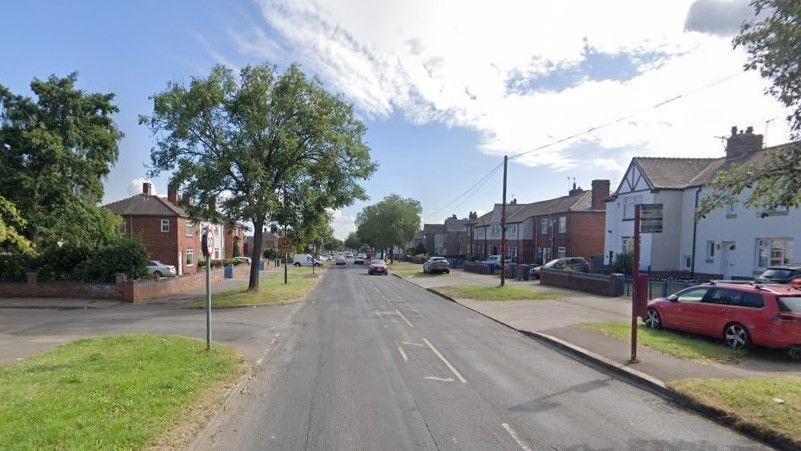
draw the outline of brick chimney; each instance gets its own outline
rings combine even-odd
[[[152,195],[152,184],[149,182],[143,182],[142,187],[142,193],[145,195]]]
[[[738,134],[737,126],[733,126],[731,129],[731,136],[727,139],[726,150],[726,159],[732,159],[737,158],[762,149],[763,147],[763,135],[753,133],[753,127],[749,126],[744,133],[741,129]]]
[[[167,200],[172,203],[176,205],[177,205],[178,201],[178,196],[177,185],[173,183],[168,184],[168,189]]]
[[[584,190],[581,188],[576,186],[576,184],[574,180],[572,189],[570,190],[568,195],[571,196],[573,196],[582,193]]]
[[[609,197],[610,191],[610,181],[598,179],[592,181],[592,199],[591,208],[594,210],[605,210],[605,200]]]

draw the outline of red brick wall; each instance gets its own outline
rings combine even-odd
[[[178,251],[183,257],[183,268],[184,274],[192,274],[198,270],[197,266],[198,262],[202,257],[202,250],[200,245],[201,231],[197,225],[192,228],[191,236],[187,235],[186,225],[192,222],[185,218],[176,218],[177,226],[176,232],[178,245],[174,255],[177,262]],[[189,250],[193,251],[193,258],[191,264],[187,263],[187,254]]]
[[[599,254],[603,254],[604,248],[605,220],[605,212],[571,212],[568,221],[568,229],[570,237],[568,248],[568,256],[573,256],[584,257],[588,262],[591,256]]]
[[[543,270],[540,274],[540,284],[548,286],[553,286],[609,296],[617,296],[617,281],[618,275],[609,275],[591,274],[566,271]]]
[[[170,217],[152,216],[123,216],[129,234],[139,237],[143,241],[151,260],[157,260],[169,265],[174,265],[177,271],[183,264],[183,273],[188,274],[194,273],[197,269],[197,260],[201,258],[200,237],[197,226],[193,231],[192,236],[187,236],[186,225],[188,219],[175,216]],[[170,232],[161,232],[161,219],[168,219],[170,224]],[[186,263],[188,250],[194,250],[194,256],[192,266]],[[179,251],[183,261],[179,263]]]

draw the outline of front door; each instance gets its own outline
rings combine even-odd
[[[178,253],[178,257],[177,272],[179,276],[184,274],[183,273],[183,262],[184,264],[183,255],[183,251],[179,251]]]
[[[721,273],[724,279],[730,279],[734,274],[734,267],[736,262],[735,257],[736,243],[732,241],[723,241],[721,244]]]

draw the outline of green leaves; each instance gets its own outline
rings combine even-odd
[[[365,207],[358,215],[356,221],[358,238],[378,249],[389,249],[395,246],[403,246],[413,239],[414,235],[420,228],[420,216],[422,212],[422,208],[419,202],[410,198],[403,198],[396,194],[391,194],[376,204]]]

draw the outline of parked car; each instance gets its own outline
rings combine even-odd
[[[449,262],[443,257],[430,257],[423,265],[423,272],[427,274],[444,273],[449,273]]]
[[[797,285],[801,285],[801,266],[797,265],[787,265],[785,266],[775,266],[769,267],[761,274],[755,280],[760,283],[774,283],[787,284],[792,283]]]
[[[249,257],[241,256],[237,257],[233,257],[232,260],[235,261],[241,261],[248,265],[250,265],[252,261],[253,260]]]
[[[369,275],[378,274],[387,275],[388,271],[387,269],[387,265],[385,261],[381,259],[374,259],[369,262],[368,273]]]
[[[340,255],[336,257],[335,261],[335,265],[346,265],[347,263],[347,262],[344,256]]]
[[[349,252],[346,254],[346,258],[350,259],[354,258],[354,257],[353,253]]]
[[[297,267],[304,266],[321,266],[322,263],[318,260],[314,259],[310,254],[295,254],[293,257],[293,265]]]
[[[366,255],[364,254],[358,254],[354,259],[354,264],[359,264],[363,265],[365,263]]]
[[[495,269],[499,269],[500,267],[500,260],[501,256],[499,255],[491,255],[487,257],[487,259],[480,262],[481,263],[489,265],[491,268]],[[507,258],[504,263],[508,265],[511,261],[511,259]]]
[[[565,258],[561,258],[552,260],[543,265],[530,268],[530,276],[533,278],[539,278],[541,269],[566,270],[570,270],[580,272],[589,272],[589,264],[583,257],[569,257]]]
[[[159,261],[149,261],[146,266],[148,273],[156,277],[175,276],[177,275],[176,269],[174,265],[167,265]]]
[[[681,290],[667,298],[653,300],[648,303],[645,322],[649,328],[669,328],[723,339],[725,345],[735,349],[743,349],[753,345],[772,348],[789,349],[789,355],[794,359],[801,359],[801,288],[793,285],[719,282],[713,282]]]

